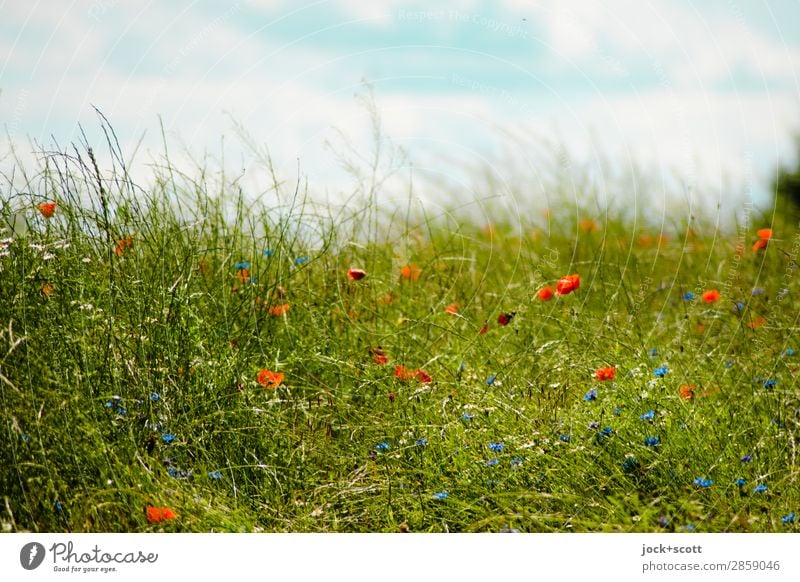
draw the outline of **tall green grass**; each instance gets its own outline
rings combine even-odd
[[[0,254],[0,496],[0,521],[6,531],[615,531],[795,531],[788,514],[800,511],[796,449],[798,433],[797,235],[790,225],[778,225],[766,252],[751,251],[756,229],[771,225],[762,217],[725,234],[709,223],[677,217],[663,228],[627,217],[556,204],[550,217],[522,216],[492,220],[491,228],[444,212],[433,215],[409,207],[382,208],[373,190],[363,204],[337,209],[312,205],[299,187],[283,192],[280,205],[250,200],[234,180],[184,175],[166,161],[146,190],[136,186],[111,138],[112,167],[101,169],[92,152],[76,149],[50,158],[18,188],[8,178],[0,212],[5,226]],[[546,301],[537,300],[538,290],[573,272],[582,278],[578,291]],[[148,505],[173,507],[178,518],[150,525],[144,512]],[[283,385],[271,390],[256,382],[261,368],[284,373]],[[396,378],[397,365],[428,372],[431,383]],[[614,366],[613,381],[596,381],[595,369]],[[699,295],[710,288],[721,291],[721,300],[706,304]],[[58,203],[49,220],[36,209],[46,200]],[[405,264],[420,268],[419,280],[400,277]],[[346,276],[350,267],[365,269],[367,277],[355,282]],[[375,363],[372,349],[381,347],[389,363]],[[694,399],[681,398],[682,385],[695,385]],[[289,304],[284,316],[270,315],[270,307]],[[514,313],[506,327],[497,323],[500,313]],[[695,483],[697,478],[714,480],[708,488]]]

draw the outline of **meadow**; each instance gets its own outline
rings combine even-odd
[[[381,206],[374,197],[335,211],[310,204],[296,187],[279,206],[249,200],[232,179],[215,189],[202,171],[189,177],[166,165],[147,190],[138,187],[119,162],[103,170],[89,152],[77,150],[50,158],[18,189],[6,178],[0,211],[4,230],[0,238],[0,522],[4,531],[67,532],[518,532],[793,532],[800,507],[796,446],[800,431],[797,258],[800,242],[796,226],[757,213],[728,231],[690,215],[659,224],[569,203],[553,204],[549,212],[474,220]]]

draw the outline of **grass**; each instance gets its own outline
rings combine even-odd
[[[797,296],[797,232],[775,223],[775,238],[761,251],[750,250],[763,219],[727,234],[695,219],[653,228],[627,218],[563,206],[546,219],[495,220],[490,227],[446,215],[379,208],[375,202],[342,211],[314,208],[297,191],[278,207],[245,200],[233,180],[214,193],[205,175],[181,176],[172,166],[157,172],[152,189],[139,190],[116,158],[112,172],[102,173],[92,154],[77,152],[52,158],[18,190],[9,187],[0,211],[6,227],[0,251],[0,468],[0,521],[6,531],[62,531],[487,532],[797,531],[788,514],[800,511],[798,479]],[[579,289],[546,301],[537,298],[538,290],[573,272],[580,275]],[[178,517],[150,524],[146,507],[171,507]],[[260,369],[284,374],[280,387],[265,387],[257,381]],[[599,382],[594,373],[605,366],[615,369],[614,379]],[[45,219],[36,206],[56,201],[54,215]],[[719,289],[719,301],[704,302],[702,292]],[[417,279],[400,274],[407,264],[419,268]],[[356,282],[347,276],[353,266],[368,274]],[[513,314],[506,326],[497,321],[502,313]],[[398,378],[397,365],[412,371]],[[282,316],[272,308],[289,305]]]

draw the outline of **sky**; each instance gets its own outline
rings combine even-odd
[[[103,143],[95,106],[109,119],[135,171],[133,179],[144,182],[163,152],[162,123],[172,158],[190,171],[206,154],[234,173],[244,169],[254,188],[265,179],[255,151],[268,151],[280,176],[292,181],[299,173],[321,200],[339,196],[353,186],[342,159],[368,173],[376,146],[367,98],[370,94],[381,123],[382,170],[403,178],[384,183],[387,198],[398,194],[412,178],[417,192],[435,198],[437,187],[466,196],[509,195],[517,202],[547,196],[547,178],[560,166],[584,169],[591,180],[572,187],[578,197],[600,190],[607,200],[700,199],[706,207],[768,204],[770,181],[776,165],[795,160],[793,133],[800,130],[800,4],[797,0],[611,1],[533,0],[453,0],[438,2],[383,0],[241,0],[237,2],[184,1],[163,2],[0,0],[0,167],[8,167],[11,145],[23,160],[37,156],[36,151],[79,141],[81,127],[97,150]],[[648,183],[609,179],[638,167],[654,179]]]

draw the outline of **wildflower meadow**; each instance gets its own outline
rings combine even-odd
[[[75,149],[47,159],[32,173],[3,181],[0,246],[0,523],[5,531],[64,532],[796,532],[800,498],[797,446],[800,424],[797,264],[800,238],[796,225],[758,211],[728,228],[687,213],[650,220],[554,198],[548,210],[469,219],[450,212],[383,206],[377,195],[336,208],[312,204],[297,185],[276,182],[270,202],[247,196],[233,179],[182,174],[165,161],[148,187],[140,187],[115,156],[110,166],[97,162],[93,151]]]

